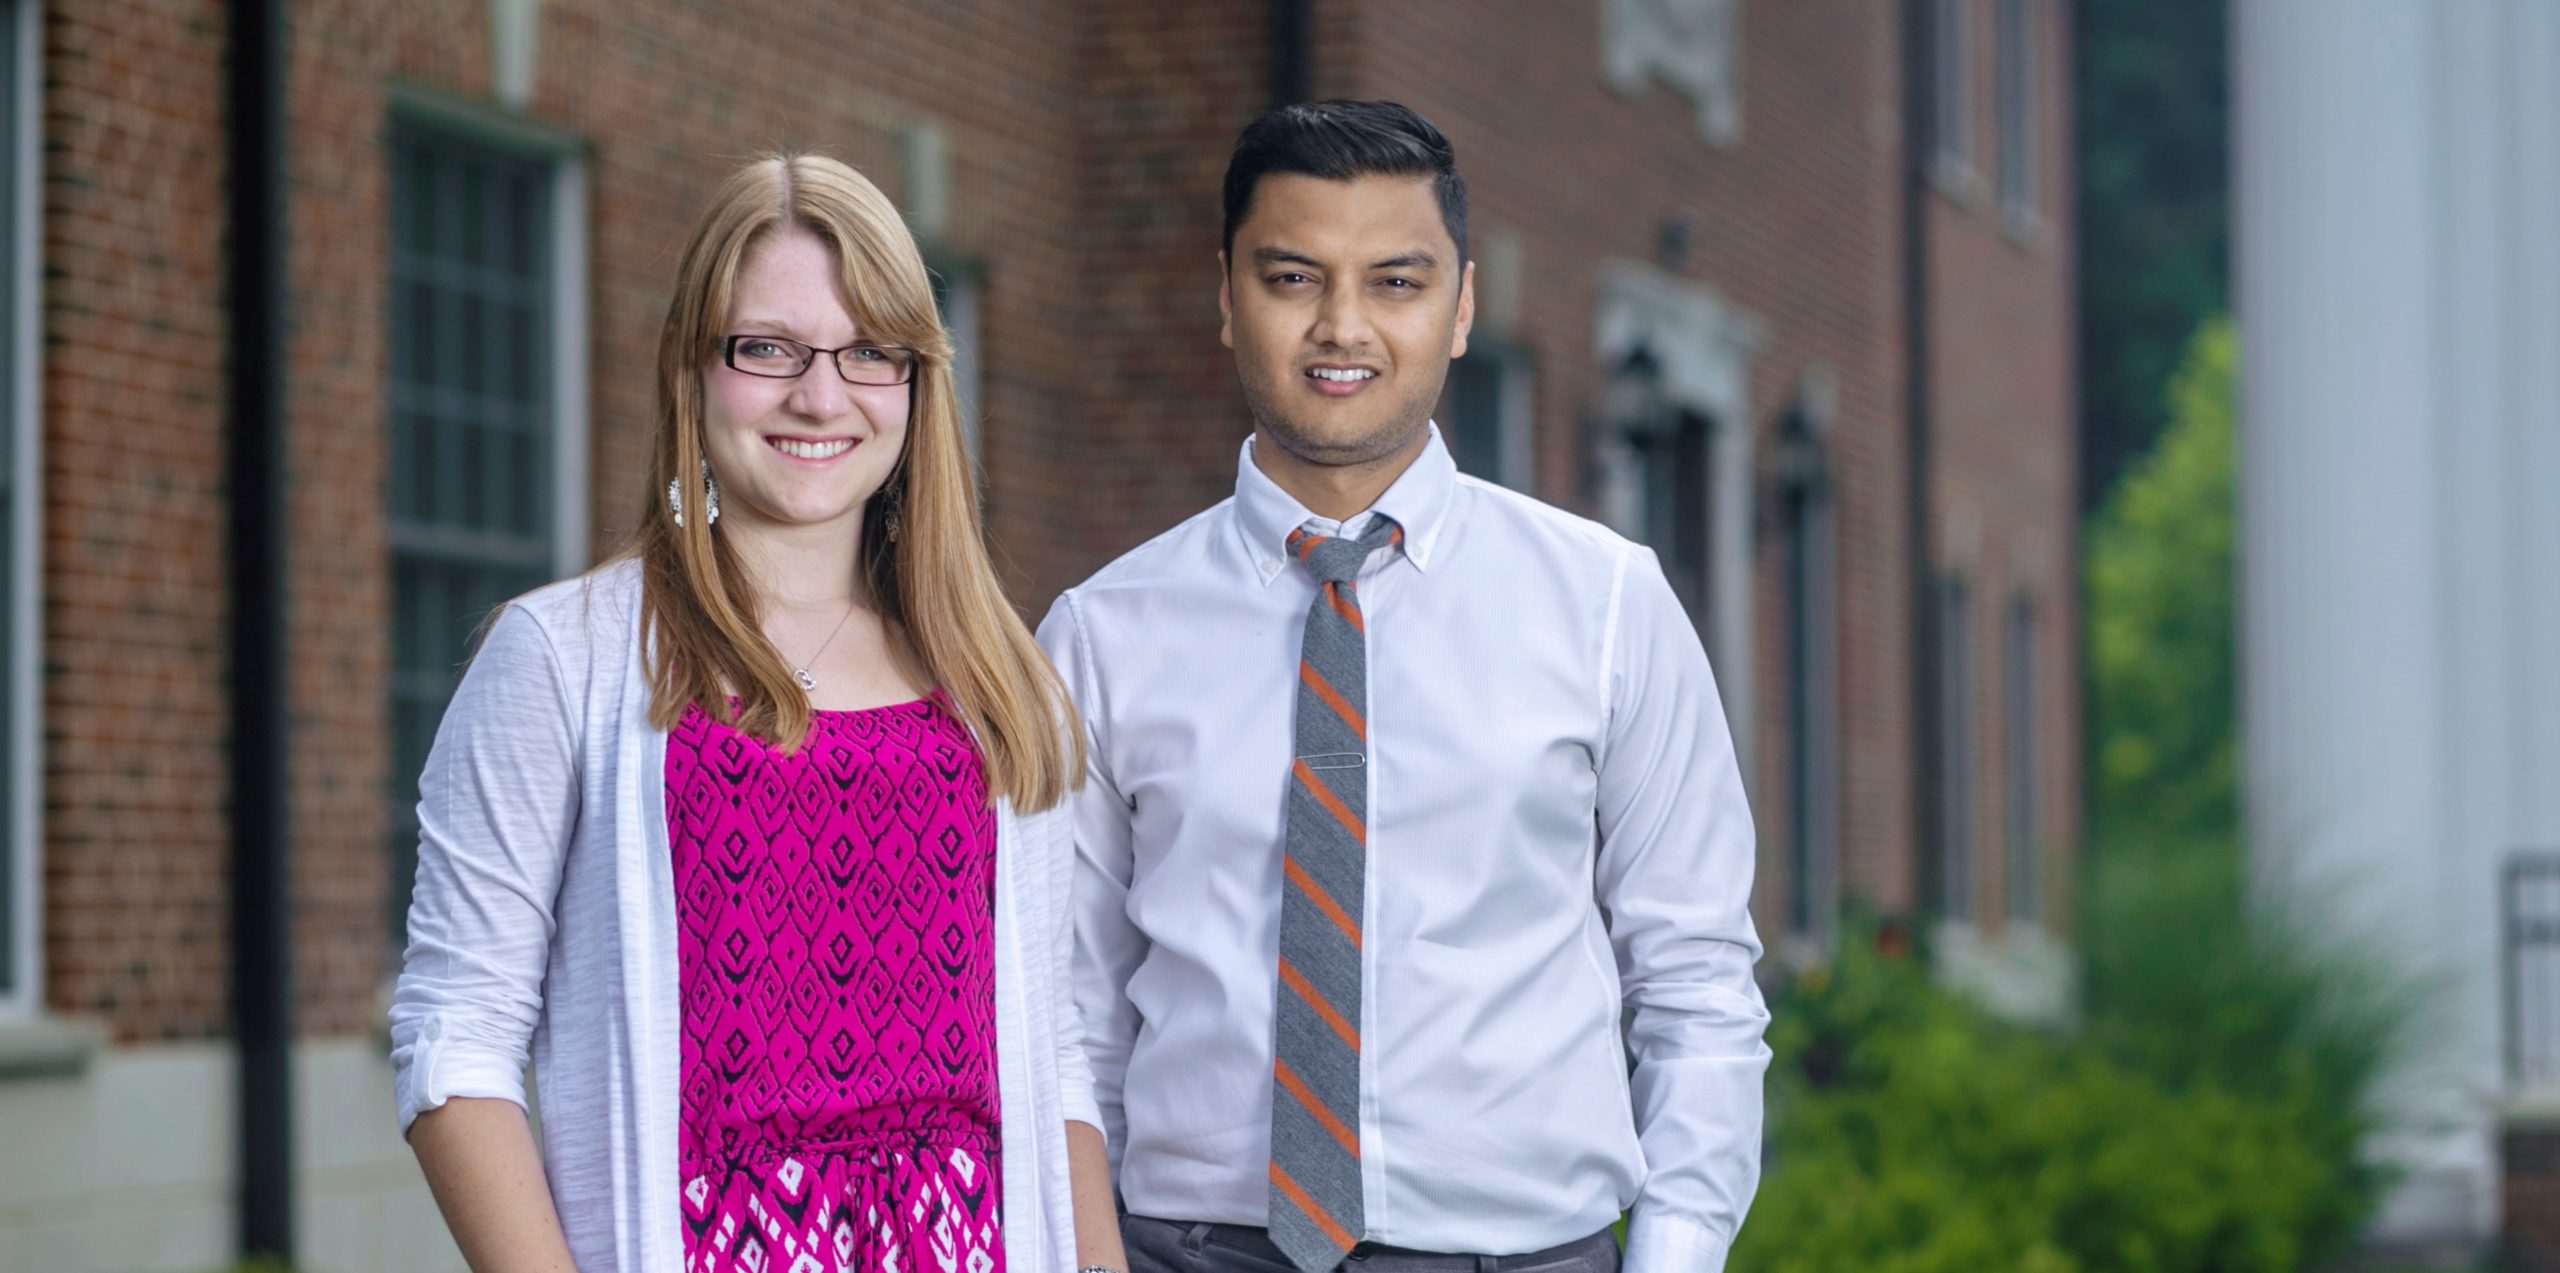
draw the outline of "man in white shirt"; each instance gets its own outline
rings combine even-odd
[[[1758,1182],[1766,1012],[1754,982],[1753,833],[1726,720],[1699,640],[1652,554],[1601,526],[1458,473],[1429,416],[1473,320],[1463,181],[1437,128],[1393,102],[1338,102],[1280,108],[1245,129],[1227,171],[1220,307],[1255,428],[1239,459],[1236,494],[1118,560],[1058,600],[1039,631],[1089,726],[1093,769],[1077,806],[1076,989],[1137,1271],[1352,1270],[1609,1272],[1621,1262],[1610,1224],[1630,1212],[1624,1264],[1640,1273],[1720,1270]]]

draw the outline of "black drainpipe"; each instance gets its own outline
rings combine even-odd
[[[1307,100],[1311,91],[1312,57],[1311,48],[1312,0],[1271,0],[1269,11],[1271,35],[1271,107],[1278,107]]]
[[[1905,157],[1902,187],[1903,307],[1906,371],[1908,566],[1911,592],[1913,789],[1918,873],[1912,916],[1923,919],[1940,913],[1945,852],[1941,822],[1937,602],[1932,485],[1928,218],[1934,129],[1932,18],[1936,0],[1904,0],[1902,42],[1906,93],[1903,129]]]
[[[229,116],[231,353],[229,387],[231,686],[232,1008],[239,1049],[239,1252],[289,1261],[294,1253],[291,1060],[292,964],[287,771],[286,376],[286,182],[285,178],[287,29],[285,0],[232,0],[227,91]]]

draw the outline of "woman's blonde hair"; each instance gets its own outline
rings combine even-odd
[[[949,340],[940,320],[919,250],[895,207],[869,180],[842,162],[812,154],[762,157],[740,169],[718,191],[684,249],[657,356],[658,406],[642,517],[623,554],[642,563],[654,727],[671,730],[691,703],[772,745],[796,749],[810,728],[809,700],[759,626],[763,603],[735,549],[704,515],[704,378],[731,315],[736,280],[746,256],[774,234],[796,226],[827,244],[838,262],[844,294],[863,339],[917,349],[904,451],[862,514],[861,584],[894,632],[904,631],[927,676],[976,735],[991,792],[1030,812],[1054,806],[1081,780],[1083,735],[1064,688],[996,582],[984,542],[970,462],[963,447]],[[671,481],[686,513],[679,527],[666,502]],[[903,526],[894,542],[883,524],[894,507]]]

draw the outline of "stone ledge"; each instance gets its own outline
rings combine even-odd
[[[2501,1127],[2509,1133],[2560,1133],[2560,1085],[2545,1085],[2517,1092],[2499,1105],[2498,1118]]]
[[[85,1072],[92,1057],[107,1044],[107,1032],[101,1024],[84,1020],[41,1015],[29,1018],[0,1021],[0,1080],[60,1078],[75,1077]]]

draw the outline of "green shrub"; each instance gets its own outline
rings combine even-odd
[[[1731,1263],[1738,1273],[1914,1272],[1997,1269],[2051,1273],[2201,1270],[2235,1273],[2300,1269],[2330,1248],[2340,1214],[2362,1215],[2363,1195],[2341,1198],[2339,1167],[2300,1086],[2273,1093],[2232,1091],[2207,1072],[2172,1085],[2087,1036],[2061,1039],[2005,1024],[1931,983],[1916,959],[1886,959],[1853,942],[1837,964],[1799,976],[1773,1004],[1771,1165]]]
[[[2187,845],[2104,846],[2091,861],[2084,931],[2089,1045],[2173,1090],[2212,1089],[2286,1114],[2288,1130],[2325,1165],[2320,1205],[2300,1217],[2305,1247],[2322,1255],[2339,1250],[2355,1239],[2388,1181],[2359,1151],[2377,1125],[2372,1094],[2405,1052],[2425,987],[2319,928],[2311,906],[2299,910],[2250,901],[2244,853],[2234,844],[2207,842]]]

